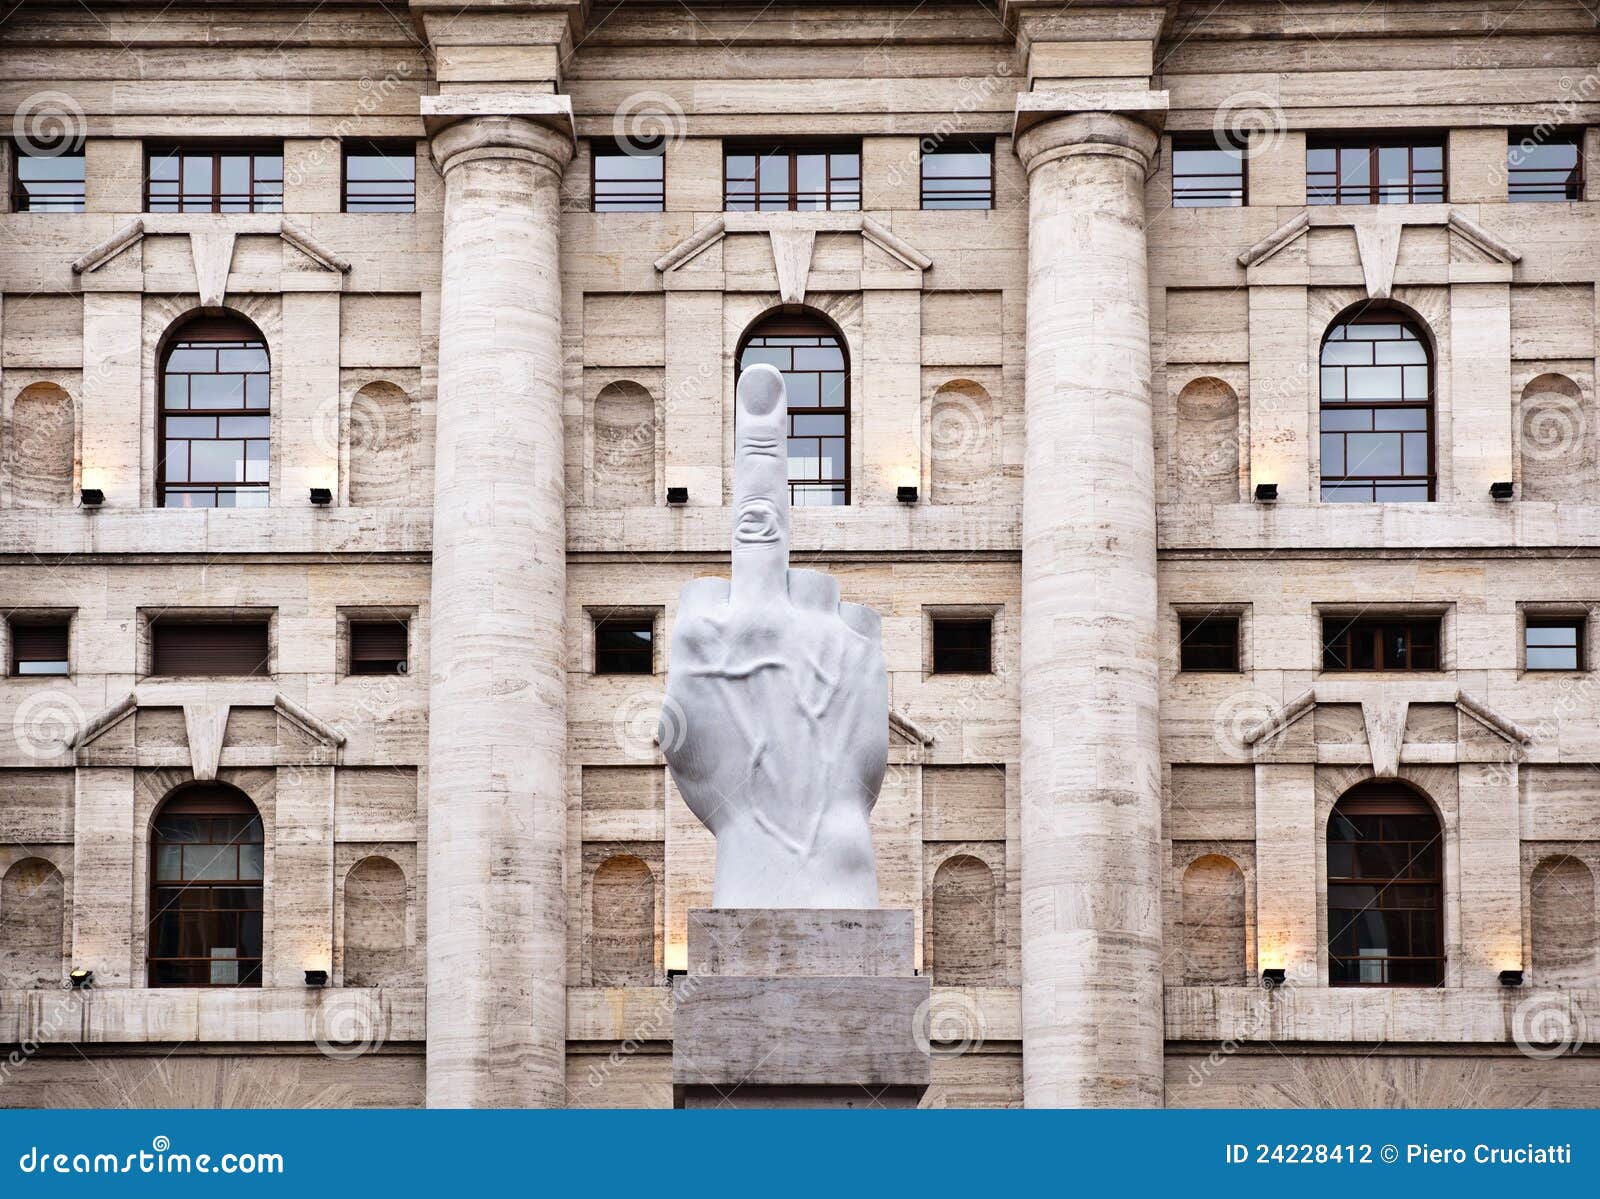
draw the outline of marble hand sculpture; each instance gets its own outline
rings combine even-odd
[[[787,408],[783,376],[768,364],[748,368],[738,380],[731,581],[698,577],[683,588],[672,639],[666,705],[659,738],[673,778],[690,809],[717,839],[713,905],[719,908],[877,908],[878,894],[869,820],[886,770],[888,724],[887,686],[878,613],[840,600],[837,580],[822,572],[788,569],[790,506],[787,473]]]

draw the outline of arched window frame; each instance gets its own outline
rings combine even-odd
[[[263,964],[265,840],[260,812],[245,794],[226,784],[192,784],[170,794],[152,814],[149,837],[147,955],[148,986],[155,987],[260,987]],[[192,917],[203,912],[217,916],[201,938],[201,949],[231,948],[236,951],[233,958],[218,958],[208,953],[164,952],[163,918],[179,909]],[[216,868],[191,871],[182,859],[182,846],[234,848],[232,876],[223,877]],[[207,840],[183,840],[172,831],[163,836],[163,822],[181,820],[202,822]],[[222,946],[216,930],[230,916],[239,923],[233,946]],[[183,920],[177,920],[174,950],[182,950]],[[237,953],[250,943],[253,930],[255,954]],[[174,858],[162,850],[179,847],[174,877]]]
[[[1445,891],[1445,837],[1440,814],[1428,798],[1403,782],[1371,779],[1348,790],[1332,808],[1325,831],[1327,935],[1330,986],[1444,986],[1446,979]],[[1409,941],[1406,954],[1362,953],[1367,936],[1362,917],[1374,913],[1397,913],[1405,916]],[[1353,847],[1347,857],[1335,847],[1360,845],[1399,845],[1387,867],[1373,870],[1371,859],[1360,863]],[[1360,908],[1337,902],[1337,888],[1375,888],[1374,899]],[[1432,915],[1432,941],[1426,940],[1426,922],[1419,928],[1417,916]],[[1431,887],[1432,903],[1421,901]],[[1390,944],[1386,931],[1383,949]]]
[[[787,404],[790,452],[795,444],[796,417],[824,416],[837,418],[842,432],[843,454],[841,475],[817,479],[795,478],[794,457],[789,458],[790,497],[792,506],[848,506],[852,501],[851,361],[847,339],[835,324],[814,310],[799,309],[771,312],[753,322],[740,339],[735,360],[735,382],[746,364],[746,353],[759,338],[829,338],[840,353],[842,371],[784,371],[786,385],[794,374],[818,374],[819,405]],[[821,405],[825,383],[822,376],[838,375],[841,379],[840,404]],[[823,493],[803,490],[809,485],[830,487],[831,500],[817,498]]]
[[[1432,339],[1424,323],[1397,306],[1366,304],[1343,312],[1326,328],[1319,346],[1318,361],[1320,495],[1324,502],[1433,502],[1437,493],[1437,428],[1436,405],[1437,364]],[[1401,336],[1377,341],[1356,339],[1372,346],[1404,344],[1408,333],[1421,347],[1423,363],[1377,362],[1381,352],[1374,347],[1371,366],[1401,366],[1401,394],[1399,398],[1346,400],[1351,367],[1359,369],[1362,363],[1327,363],[1330,343],[1349,344],[1347,329],[1389,325],[1400,326]],[[1348,436],[1365,432],[1402,434],[1401,475],[1349,474]],[[1405,434],[1422,433],[1426,455],[1423,474],[1406,473]],[[1380,413],[1414,413],[1423,413],[1423,429],[1376,429]],[[1327,428],[1329,413],[1364,412],[1374,413],[1367,430]],[[1424,371],[1424,396],[1417,398],[1405,366],[1421,366]],[[1330,438],[1339,437],[1341,470],[1336,474],[1328,471]],[[1383,494],[1404,488],[1408,491],[1424,490],[1424,495]],[[1340,396],[1330,401],[1330,389],[1336,377]],[[1367,495],[1355,494],[1365,484]]]
[[[271,462],[271,352],[266,338],[253,323],[230,312],[221,316],[195,315],[174,326],[164,338],[158,354],[156,409],[156,507],[263,507],[268,504]],[[239,440],[246,475],[255,474],[249,463],[260,460],[260,477],[231,481],[193,481],[191,452],[193,444]],[[236,407],[192,407],[189,384],[193,378],[233,375],[241,375],[241,403]],[[171,370],[172,359],[178,351],[192,349],[203,353],[209,347],[218,352],[218,370]],[[220,355],[228,349],[259,351],[266,366],[258,370],[224,370]],[[169,479],[169,441],[185,441],[184,480]],[[186,427],[173,421],[214,419],[213,435],[170,436],[169,431]],[[265,437],[245,430],[245,420],[251,430],[264,426]],[[255,459],[250,456],[255,445],[263,448]]]

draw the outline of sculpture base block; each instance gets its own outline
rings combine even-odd
[[[696,909],[688,914],[689,973],[674,982],[673,1078],[676,1107],[914,1107],[930,1083],[931,1061],[916,1033],[931,993],[930,980],[914,974],[914,916],[909,910],[767,909]]]

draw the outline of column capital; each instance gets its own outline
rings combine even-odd
[[[430,149],[436,166],[443,175],[458,165],[475,160],[512,158],[536,163],[560,175],[574,152],[575,136],[570,96],[546,93],[469,95],[451,94],[421,97],[421,111],[431,140]]]
[[[1155,153],[1168,106],[1167,91],[1120,90],[1087,92],[1045,91],[1019,94],[1013,126],[1014,147],[1029,173],[1044,163],[1075,154],[1100,154],[1126,158],[1147,171]]]

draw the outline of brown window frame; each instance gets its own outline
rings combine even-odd
[[[156,417],[157,422],[156,501],[157,508],[217,508],[264,507],[270,498],[272,405],[271,350],[266,339],[253,324],[232,314],[220,317],[197,316],[178,325],[168,332],[158,354]],[[172,418],[209,418],[217,418],[215,437],[182,437],[185,442],[243,441],[248,465],[249,443],[265,440],[267,447],[267,476],[265,480],[224,482],[167,481],[168,421]],[[266,371],[172,371],[187,378],[237,374],[244,376],[240,406],[233,408],[194,407],[186,384],[185,407],[169,407],[168,380],[170,359],[177,350],[205,343],[234,348],[249,348],[257,345],[268,361]],[[218,501],[224,492],[235,492],[259,493],[264,502],[245,504],[167,504],[168,495],[210,495]],[[268,437],[221,437],[222,419],[266,418]],[[249,406],[250,377],[265,377],[265,405]]]
[[[786,412],[786,435],[788,441],[797,440],[795,417],[812,416],[838,417],[841,421],[843,448],[842,475],[811,479],[795,478],[786,470],[791,506],[833,507],[848,506],[852,503],[851,359],[847,340],[837,326],[819,314],[807,310],[802,312],[775,312],[755,321],[739,340],[735,357],[735,385],[742,369],[745,354],[753,342],[767,337],[832,339],[841,357],[842,371],[825,370],[780,372],[786,374],[817,374],[819,404],[810,406],[789,403]],[[841,375],[841,404],[823,404],[823,376]],[[823,487],[831,489],[826,494],[838,497],[834,504],[796,504],[797,494],[822,494]],[[830,434],[806,434],[799,437],[819,441],[836,439]]]
[[[1423,324],[1394,307],[1365,305],[1339,316],[1326,327],[1319,348],[1318,375],[1318,449],[1319,495],[1323,502],[1362,503],[1410,502],[1434,502],[1437,494],[1437,366],[1432,340]],[[1425,363],[1374,363],[1369,365],[1400,367],[1402,395],[1399,399],[1347,399],[1350,368],[1363,369],[1363,364],[1326,362],[1330,341],[1342,344],[1405,344],[1405,337],[1382,341],[1334,337],[1342,329],[1373,325],[1396,325],[1409,332],[1421,348]],[[1401,475],[1349,474],[1348,436],[1360,432],[1389,433],[1401,435]],[[1426,440],[1426,474],[1421,476],[1405,473],[1404,435],[1422,431]],[[1322,427],[1327,413],[1351,413],[1364,411],[1372,414],[1368,430],[1329,430]],[[1423,412],[1424,429],[1377,429],[1380,412]],[[1323,436],[1340,436],[1345,470],[1332,476],[1324,469]],[[1406,396],[1405,367],[1423,364],[1426,374],[1426,399],[1418,400]],[[1415,488],[1425,486],[1425,499],[1378,497],[1379,488]],[[1341,398],[1328,399],[1326,371],[1339,370]],[[1365,485],[1370,490],[1366,499],[1329,497],[1328,489],[1354,491]]]
[[[922,211],[992,211],[995,206],[996,188],[995,165],[995,142],[993,138],[965,137],[944,139],[929,150],[926,138],[921,149],[919,163],[919,206]],[[983,181],[983,188],[972,187],[962,190],[929,192],[927,164],[930,157],[936,158],[942,154],[982,154],[987,156],[989,168],[986,176],[936,176],[934,178],[955,181]],[[940,203],[941,200],[978,201],[982,203]]]
[[[1323,615],[1322,620],[1322,671],[1339,673],[1433,673],[1443,669],[1443,622],[1440,616],[1347,616]],[[1404,664],[1387,665],[1386,639],[1398,631],[1404,636]],[[1348,665],[1356,658],[1354,650],[1361,639],[1370,639],[1373,666]],[[1425,649],[1431,639],[1431,655],[1421,654],[1422,661],[1429,664],[1412,664],[1419,651],[1417,644],[1419,630],[1430,635],[1422,638]]]
[[[656,628],[655,616],[632,612],[594,613],[593,622],[594,652],[593,671],[595,675],[640,677],[655,674]],[[649,641],[642,649],[636,646],[602,648],[601,640],[608,625],[625,633],[636,633],[642,629],[649,633]],[[619,657],[629,660],[637,667],[642,659],[643,669],[614,669]],[[602,655],[609,655],[609,665]]]
[[[286,173],[283,163],[283,143],[279,138],[225,142],[197,141],[168,141],[146,142],[144,148],[144,211],[148,213],[280,213],[284,211],[284,186]],[[222,193],[221,158],[242,156],[250,157],[250,179],[247,193]],[[183,164],[185,158],[208,158],[212,158],[210,192],[184,193]],[[174,156],[179,160],[177,192],[157,197],[152,190],[152,162]],[[276,158],[279,163],[278,179],[258,175],[258,158]],[[258,191],[258,184],[277,183],[278,191]],[[197,202],[204,197],[209,204],[203,207]],[[166,206],[159,208],[153,206],[158,199]]]
[[[1249,206],[1248,155],[1244,149],[1224,144],[1223,139],[1213,134],[1173,134],[1169,146],[1171,186],[1170,201],[1173,208],[1212,208]],[[1181,181],[1193,179],[1221,180],[1231,177],[1212,173],[1179,173],[1178,154],[1197,151],[1224,153],[1233,155],[1238,164],[1238,187],[1198,187],[1186,190],[1180,187]],[[1185,200],[1214,202],[1180,202]]]
[[[244,793],[224,784],[193,784],[173,793],[159,806],[149,822],[148,909],[146,934],[147,986],[164,988],[257,988],[262,985],[266,862],[264,828],[260,812]],[[174,899],[180,899],[178,910],[189,916],[232,916],[246,924],[251,913],[255,915],[257,954],[223,959],[179,953],[160,953],[158,922],[170,910]],[[233,846],[235,867],[232,878],[187,878],[181,860],[178,879],[161,879],[161,848],[168,845]],[[198,974],[218,962],[237,963],[241,968],[237,981],[157,979],[163,965],[188,965]],[[183,841],[163,838],[159,831],[163,820],[176,818],[205,822],[206,841]],[[237,846],[261,845],[261,877],[244,877]],[[225,891],[245,893],[230,898],[248,901],[253,896],[256,906],[231,905],[217,893]],[[230,835],[225,827],[219,832],[220,822],[245,822],[245,828]],[[196,896],[211,901],[203,906],[192,901]],[[211,941],[215,933],[214,927],[202,940]],[[249,839],[251,822],[258,840]],[[177,894],[163,897],[163,889]]]
[[[1525,672],[1542,673],[1573,673],[1587,670],[1586,642],[1588,633],[1586,616],[1578,614],[1527,615],[1524,620],[1523,653],[1523,668]],[[1567,649],[1565,645],[1536,647],[1530,644],[1528,634],[1533,629],[1572,628],[1574,635],[1573,648],[1574,654],[1574,666],[1536,666],[1531,663],[1529,653],[1536,648]]]
[[[639,152],[630,154],[619,140],[612,138],[590,138],[589,170],[590,194],[590,211],[597,213],[660,213],[665,211],[665,181],[666,167],[665,138],[656,138],[638,141]],[[599,161],[604,157],[655,158],[660,164],[660,179],[635,181],[657,184],[654,190],[601,197],[601,183],[618,182],[599,179]]]
[[[70,651],[71,637],[71,613],[13,614],[7,618],[8,637],[9,641],[8,670],[10,677],[26,679],[39,678],[60,678],[72,674]],[[40,641],[43,637],[39,630],[47,630],[52,634],[58,633],[60,653],[44,656],[35,648],[29,647],[28,656],[23,656],[23,643]],[[23,670],[22,665],[29,662],[60,663],[62,668],[58,670],[38,671]]]
[[[416,212],[416,158],[417,148],[415,142],[402,140],[372,140],[354,139],[341,142],[341,212],[363,215],[402,215]],[[394,193],[376,193],[357,197],[357,201],[409,202],[409,208],[387,208],[369,207],[363,202],[353,204],[350,188],[349,164],[352,153],[356,156],[382,156],[409,160],[412,165],[412,176],[409,182],[409,191],[399,187]]]
[[[1180,616],[1179,667],[1182,673],[1239,673],[1241,669],[1240,639],[1241,635],[1241,621],[1237,615],[1214,615],[1210,616]],[[1192,661],[1186,656],[1190,650],[1223,650],[1227,651],[1227,665],[1201,665],[1197,659]],[[1227,637],[1219,636],[1207,642],[1205,634],[1223,628],[1227,628]]]
[[[348,653],[346,674],[352,676],[401,675],[409,672],[410,621],[403,618],[351,618],[347,621]]]
[[[783,139],[749,141],[725,140],[723,147],[723,211],[862,211],[862,148],[860,139],[837,139],[817,141]],[[824,203],[801,208],[798,184],[798,160],[802,155],[827,155],[823,192],[806,195],[821,195]],[[777,194],[762,192],[760,163],[764,158],[784,156],[789,160],[785,208],[763,207],[762,198]],[[730,194],[729,159],[736,156],[753,156],[755,163],[748,200],[740,196],[740,203],[749,206],[735,208]],[[856,158],[856,176],[837,176],[843,182],[854,182],[854,191],[835,189],[832,156],[836,154],[853,154]]]
[[[1540,137],[1537,129],[1508,129],[1507,166],[1507,202],[1571,202],[1583,200],[1586,188],[1585,130],[1581,127],[1552,130]],[[1572,145],[1575,150],[1575,166],[1563,185],[1561,195],[1547,194],[1555,185],[1549,182],[1520,180],[1517,175],[1544,174],[1542,170],[1516,164],[1513,160],[1524,141],[1534,142],[1539,147],[1554,145]]]
[[[992,615],[931,616],[931,649],[929,671],[930,675],[990,675],[994,673],[994,621]],[[983,629],[982,667],[951,664],[949,655],[978,654],[979,650],[973,646],[941,646],[941,629],[947,634],[956,630],[979,628]]]
[[[86,209],[87,169],[83,139],[79,136],[71,149],[64,148],[54,153],[28,153],[18,141],[10,142],[10,195],[11,211],[15,213],[59,214],[83,213]],[[22,162],[41,159],[51,160],[76,159],[82,166],[79,179],[67,181],[77,185],[75,191],[36,197],[30,193],[22,176]],[[52,145],[67,145],[65,139]],[[6,148],[0,144],[0,152]]]
[[[1448,139],[1442,130],[1376,134],[1308,135],[1306,143],[1306,173],[1307,205],[1334,206],[1394,204],[1447,203],[1449,196],[1449,164]],[[1398,148],[1408,149],[1406,184],[1385,186],[1380,179],[1380,150]],[[1368,157],[1367,184],[1344,182],[1343,159],[1346,151],[1366,151]],[[1419,168],[1416,164],[1417,149],[1437,149],[1441,158],[1439,168]],[[1313,170],[1311,154],[1331,150],[1335,154],[1333,171]],[[1404,199],[1385,198],[1385,189],[1402,189]],[[1418,183],[1418,175],[1438,175],[1437,182]],[[1313,178],[1332,175],[1331,183],[1324,185],[1314,183]],[[1436,191],[1437,195],[1426,194],[1420,199],[1418,193]]]
[[[1325,834],[1327,937],[1330,987],[1442,987],[1446,980],[1443,861],[1445,848],[1442,823],[1429,801],[1403,784],[1372,780],[1349,790],[1333,807]],[[1405,913],[1409,953],[1362,955],[1360,916],[1368,913]],[[1350,871],[1336,874],[1335,846],[1392,845],[1417,848],[1402,850],[1407,859],[1399,869],[1363,874],[1356,849],[1350,849]],[[1335,887],[1376,887],[1374,899],[1359,908],[1346,904],[1335,905]],[[1432,966],[1434,978],[1393,981],[1388,977],[1393,962]],[[1416,953],[1417,923],[1412,918],[1418,913],[1432,915],[1432,953]],[[1381,979],[1341,977],[1345,962],[1356,967],[1381,963]],[[1403,822],[1423,819],[1431,821],[1432,833],[1427,839],[1406,835]],[[1431,850],[1432,869],[1419,874],[1411,872],[1423,853]],[[1363,827],[1374,828],[1379,836],[1357,838],[1344,835],[1346,829],[1359,833]],[[1432,888],[1432,904],[1415,902],[1422,888]],[[1355,953],[1339,952],[1340,942],[1349,932]],[[1414,893],[1410,902],[1397,902],[1409,891]]]

